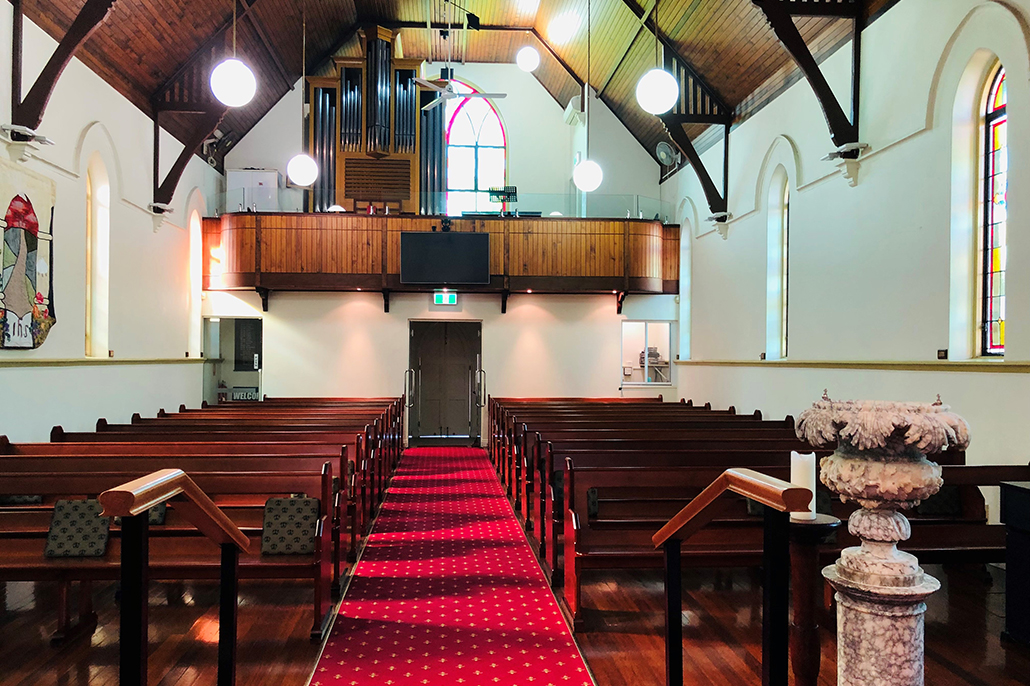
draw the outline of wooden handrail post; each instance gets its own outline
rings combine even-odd
[[[139,515],[123,517],[121,524],[121,600],[119,649],[120,655],[119,686],[146,686],[148,670],[148,588],[149,584],[148,561],[149,544],[148,513],[145,511]]]
[[[217,686],[234,686],[236,671],[237,633],[239,548],[233,544],[221,544],[218,656]]]
[[[789,512],[779,510],[763,505],[764,513],[763,576],[762,677],[762,686],[788,686],[789,600],[790,565],[789,544],[790,525]]]
[[[817,686],[821,660],[819,605],[822,599],[823,578],[820,572],[819,547],[842,523],[838,518],[820,513],[815,520],[792,520],[790,524],[790,560],[793,615],[789,640],[791,665],[795,686]]]
[[[666,686],[683,686],[682,631],[681,540],[677,538],[667,540],[663,545],[665,566],[665,631],[666,661]]]

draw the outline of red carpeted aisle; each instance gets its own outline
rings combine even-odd
[[[356,571],[312,680],[312,685],[441,686],[464,685],[588,685],[592,682],[551,593],[505,497],[484,450],[466,448],[424,448],[407,450]]]

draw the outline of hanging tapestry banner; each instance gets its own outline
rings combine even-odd
[[[56,320],[53,297],[53,245],[52,241],[53,219],[56,192],[53,180],[0,158],[0,212],[4,213],[0,226],[3,232],[0,287],[0,348],[9,349],[37,348],[42,345]]]

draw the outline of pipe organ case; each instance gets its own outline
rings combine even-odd
[[[391,211],[418,212],[420,204],[420,122],[420,89],[414,81],[421,60],[398,57],[400,50],[393,31],[374,25],[364,27],[357,32],[363,53],[361,57],[335,57],[329,75],[308,78],[309,100],[313,104],[309,138],[310,149],[324,172],[311,194],[309,210],[322,211],[337,203],[350,211],[364,211],[371,205],[382,211],[388,206]]]

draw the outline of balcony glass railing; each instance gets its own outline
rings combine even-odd
[[[452,192],[422,196],[419,203],[421,207],[440,208],[439,212],[423,212],[423,214],[447,214],[451,216],[489,215],[520,216],[558,216],[578,218],[622,218],[659,219],[666,223],[674,222],[674,206],[672,202],[637,194],[559,194],[519,193],[517,201],[501,203],[491,201],[488,192]],[[307,204],[306,193],[300,188],[261,189],[235,189],[225,193],[221,206],[217,208],[219,214],[250,211],[265,212],[304,212]],[[378,213],[383,213],[383,203],[376,203]],[[390,213],[397,213],[395,206],[390,209]],[[344,197],[341,191],[337,197]]]

